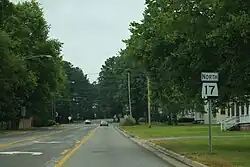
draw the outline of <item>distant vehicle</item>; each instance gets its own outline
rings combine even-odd
[[[108,126],[108,122],[104,121],[101,121],[100,126]]]
[[[91,121],[89,120],[85,120],[85,124],[91,124]]]

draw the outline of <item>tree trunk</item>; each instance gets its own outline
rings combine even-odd
[[[178,125],[177,115],[176,112],[173,116],[175,126],[176,125]]]
[[[172,114],[170,110],[168,113],[168,125],[172,125]]]

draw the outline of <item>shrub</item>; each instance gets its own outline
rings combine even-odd
[[[53,120],[48,120],[47,122],[47,126],[52,126],[56,124],[57,123]]]
[[[126,118],[125,116],[123,120],[121,120],[120,125],[125,126],[129,126],[136,125],[136,123],[135,119],[131,116],[126,116]]]

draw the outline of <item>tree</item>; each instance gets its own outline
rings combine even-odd
[[[184,109],[195,109],[199,112],[203,102],[200,95],[201,88],[200,75],[201,71],[218,71],[220,74],[220,93],[218,105],[224,105],[230,101],[237,99],[239,101],[246,100],[246,97],[249,93],[249,79],[248,72],[249,62],[247,45],[249,45],[249,2],[243,1],[209,1],[199,1],[201,0],[187,1],[180,0],[176,1],[161,1],[147,0],[143,19],[140,23],[132,22],[130,26],[131,37],[127,40],[124,40],[126,47],[131,56],[140,62],[147,72],[151,79],[153,92],[153,101],[167,110],[169,115],[176,114]]]
[[[147,106],[147,101],[145,100],[147,95],[146,78],[145,73],[142,68],[140,68],[138,64],[129,56],[126,50],[122,50],[120,53],[120,56],[112,57],[106,60],[105,64],[102,68],[98,79],[100,88],[101,110],[107,113],[106,117],[111,117],[120,115],[129,114],[128,109],[128,73],[130,73],[131,100],[132,104],[132,111],[133,115],[138,122],[139,117],[143,116]]]
[[[63,109],[64,110],[60,110],[60,115],[63,122],[66,122],[69,115],[73,116],[73,119],[76,120],[82,118],[86,119],[90,119],[94,117],[94,114],[92,110],[93,105],[95,100],[94,93],[94,88],[93,86],[88,79],[86,74],[84,74],[82,70],[78,67],[74,67],[70,62],[64,61],[64,69],[66,73],[67,79],[68,84],[67,82],[66,90],[67,90],[64,96],[62,96],[56,100],[58,104],[60,104]],[[68,109],[65,110],[65,106],[67,103]],[[59,105],[56,106],[59,107]]]
[[[55,111],[60,111],[59,113],[64,123],[68,117],[71,113],[75,118],[78,112],[83,116],[88,117],[92,117],[92,105],[94,97],[92,91],[93,87],[81,69],[73,66],[70,62],[63,61],[61,54],[61,48],[63,44],[59,40],[49,38],[49,27],[44,17],[43,11],[38,2],[33,1],[14,4],[6,0],[1,0],[0,4],[2,8],[0,18],[0,57],[1,63],[0,72],[1,70],[0,79],[1,92],[0,99],[0,121],[18,123],[21,117],[20,110],[23,105],[27,108],[27,117],[33,116],[35,119],[34,125],[38,126],[42,126],[46,125],[54,119],[56,115]],[[71,81],[75,81],[73,85]]]
[[[2,115],[0,120],[9,121],[19,121],[20,117],[20,110],[21,106],[26,106],[28,112],[28,116],[37,116],[41,119],[48,120],[51,116],[49,111],[51,107],[51,101],[52,97],[59,93],[65,84],[65,79],[62,67],[62,59],[60,56],[61,43],[57,40],[51,39],[48,36],[49,28],[46,21],[43,16],[43,12],[38,3],[34,1],[14,4],[6,0],[2,0],[1,3],[2,8],[0,22],[1,31],[0,33],[1,37],[0,41],[1,45],[1,76],[2,92],[6,92],[1,95],[1,104],[0,108]],[[42,56],[39,59],[39,55],[49,55],[53,57],[51,59],[47,59]]]

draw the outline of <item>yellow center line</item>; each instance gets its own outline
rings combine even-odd
[[[93,129],[95,130],[90,131],[90,133],[86,136],[84,136],[82,140],[78,143],[77,143],[73,149],[70,150],[72,151],[70,151],[54,166],[57,167],[62,167],[65,163],[74,153],[75,152],[85,143],[92,137],[94,133],[97,128]],[[61,155],[63,153],[62,151]]]
[[[69,150],[70,149],[66,149],[60,154],[62,155],[66,154]]]

